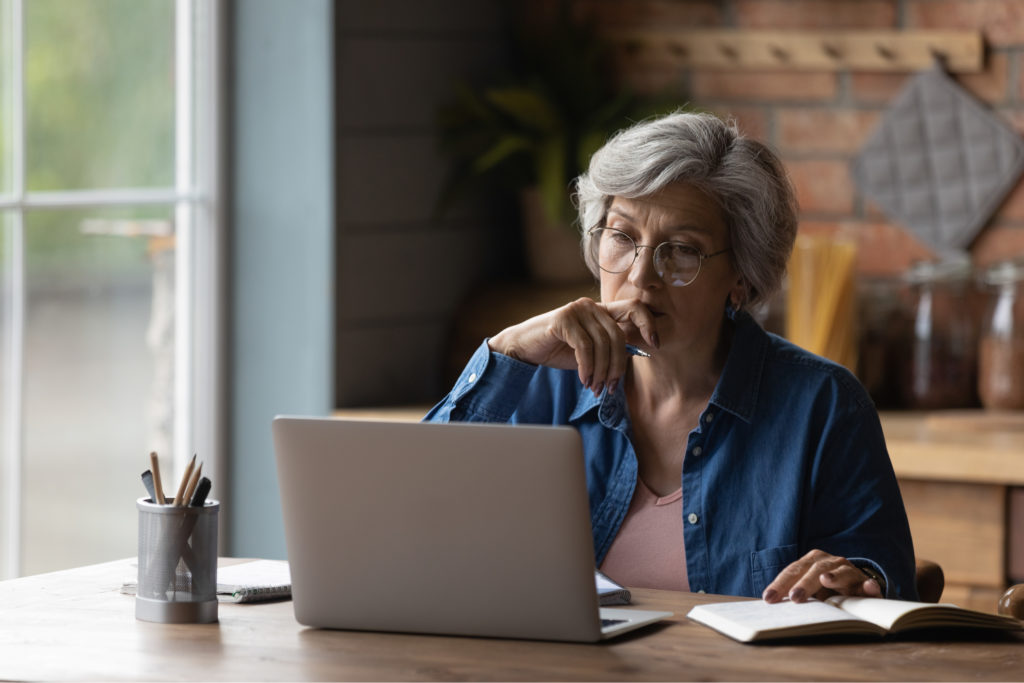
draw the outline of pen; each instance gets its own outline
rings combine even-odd
[[[144,486],[149,494],[151,502],[156,503],[157,499],[153,481],[153,475],[151,470],[146,470],[141,476]]]
[[[200,480],[190,501],[190,506],[195,507],[203,507],[212,485],[210,479],[206,477],[202,477]]]
[[[629,354],[633,356],[641,357],[646,358],[651,358],[652,354],[642,350],[636,346],[631,344],[626,344],[626,349]]]

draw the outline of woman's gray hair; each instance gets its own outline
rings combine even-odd
[[[613,197],[636,198],[650,195],[677,181],[684,181],[703,191],[717,203],[729,232],[733,261],[746,286],[746,297],[742,304],[748,306],[764,301],[780,287],[795,239],[798,219],[795,193],[781,162],[767,146],[740,134],[734,122],[723,120],[711,114],[678,112],[659,118],[643,121],[614,135],[590,160],[589,169],[576,180],[576,195],[584,258],[596,278],[600,272],[591,254],[589,229],[604,224]]]

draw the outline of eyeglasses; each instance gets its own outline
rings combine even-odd
[[[626,233],[617,229],[599,226],[589,230],[591,255],[601,270],[611,273],[624,273],[632,267],[643,248],[653,249],[653,261],[655,269],[659,276],[672,286],[683,287],[692,283],[698,277],[703,261],[732,250],[728,248],[709,254],[705,254],[694,246],[678,242],[663,242],[656,246],[640,245]]]

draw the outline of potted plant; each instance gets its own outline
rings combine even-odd
[[[467,191],[499,188],[519,194],[522,209],[527,264],[535,280],[551,282],[577,281],[588,276],[579,254],[579,238],[571,200],[572,182],[588,165],[590,156],[615,132],[643,115],[638,99],[616,88],[611,77],[609,47],[591,30],[570,20],[564,3],[556,19],[542,30],[521,28],[512,36],[513,59],[510,71],[481,86],[458,85],[453,99],[440,109],[439,125],[442,148],[452,161],[452,170],[442,197],[442,205]]]

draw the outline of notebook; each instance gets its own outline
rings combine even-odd
[[[282,560],[260,559],[218,568],[217,581],[217,591],[219,599],[226,602],[251,602],[286,599],[291,595],[290,573],[288,563]]]
[[[258,602],[287,599],[291,596],[290,573],[287,561],[281,560],[257,559],[227,566],[218,567],[216,593],[219,602],[234,603]],[[123,580],[120,592],[124,594],[133,595],[137,594],[137,568],[133,562],[133,573]]]
[[[631,603],[631,594],[629,590],[616,582],[595,568],[595,584],[599,598],[599,602],[600,606],[627,604]]]
[[[577,432],[569,427],[418,423],[278,416],[272,426],[295,617],[303,625],[325,628],[588,642],[608,638],[669,617],[671,613],[619,608],[599,608],[581,441]]]

